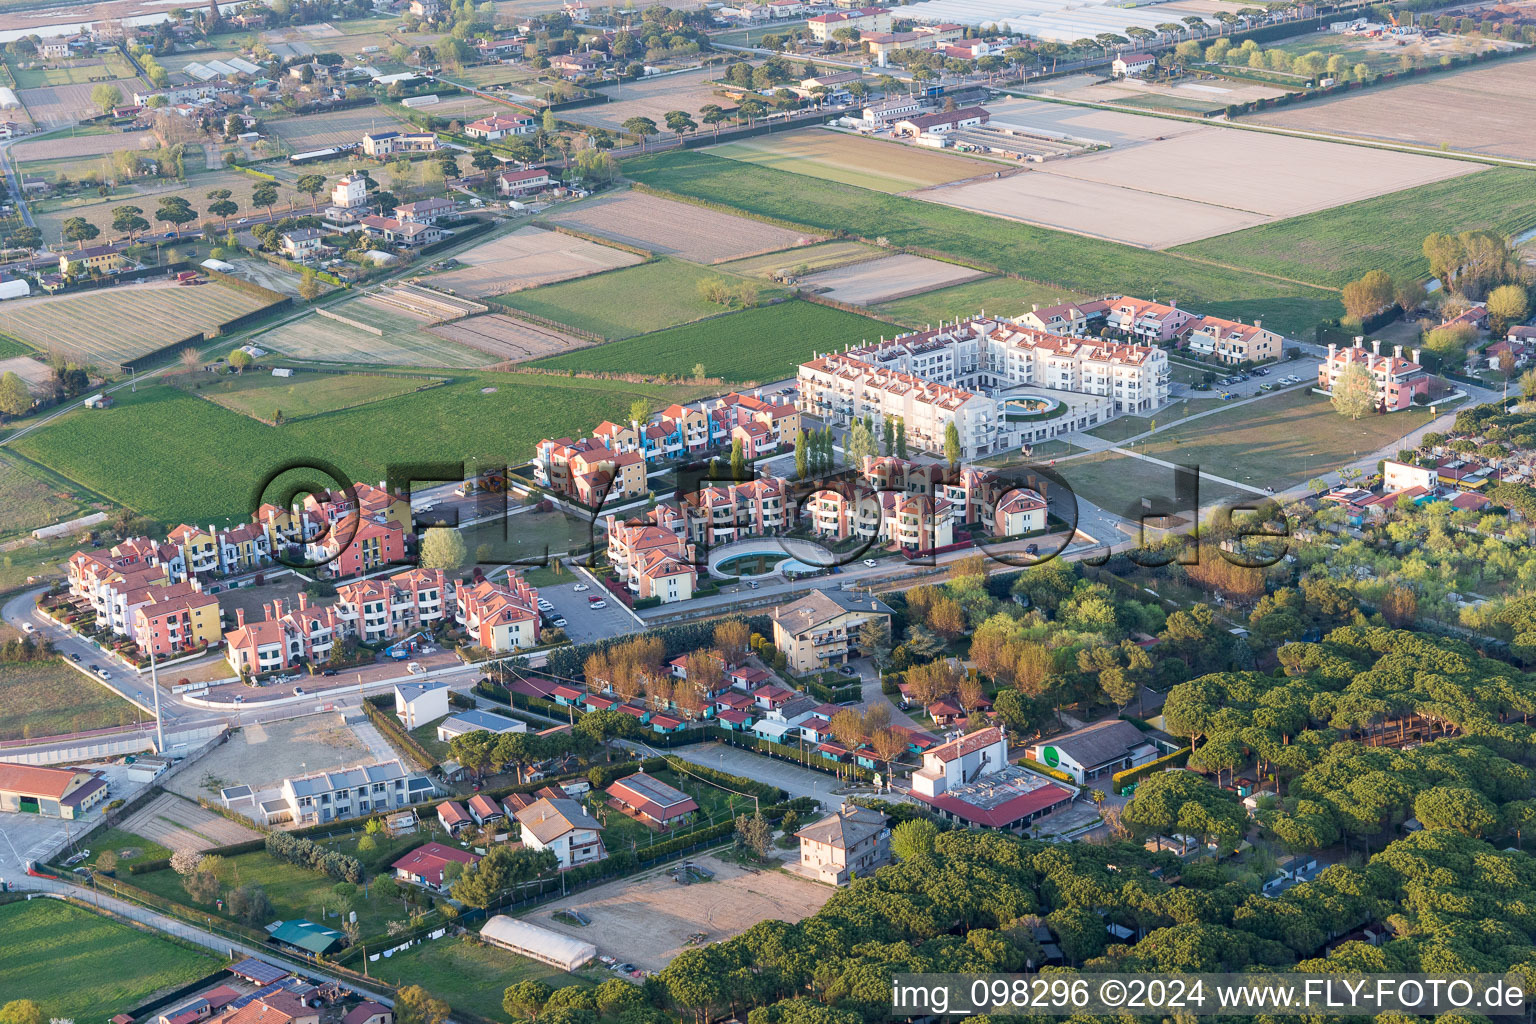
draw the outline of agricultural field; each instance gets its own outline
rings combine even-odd
[[[72,411],[12,444],[20,453],[97,492],[163,522],[245,521],[252,510],[252,491],[274,466],[317,457],[338,466],[348,480],[383,479],[390,464],[441,460],[447,451],[466,458],[522,462],[539,438],[564,436],[577,426],[625,416],[633,399],[643,397],[659,407],[709,394],[710,387],[647,385],[613,381],[465,372],[443,387],[273,428],[162,384],[119,393],[112,409]],[[233,450],[252,454],[232,463],[227,454]]]
[[[85,1021],[102,1021],[128,1007],[136,1006],[158,991],[170,991],[216,971],[224,961],[61,901],[41,899],[0,906],[0,931],[6,938],[0,945],[0,991],[10,999],[35,1000],[45,1019],[64,1018]]]
[[[332,312],[382,330],[382,337],[343,322],[313,314],[286,323],[251,337],[254,345],[292,358],[322,362],[409,367],[470,367],[484,365],[489,361],[483,354],[428,332],[429,322],[398,308],[383,304],[363,294],[330,307]]]
[[[508,110],[505,106],[479,96],[465,93],[440,97],[439,102],[426,107],[417,108],[418,112],[445,119],[466,122],[497,113],[504,113]]]
[[[867,306],[987,277],[985,272],[955,264],[907,254],[901,254],[811,274],[799,280],[802,285],[835,300],[850,304]]]
[[[1425,185],[1481,170],[1467,163],[1252,132],[1235,145],[1229,128],[1181,124],[1159,139],[1052,162],[1010,177],[928,190],[923,199],[1092,236],[1152,248],[1166,248],[1277,219],[1365,200],[1392,191]]]
[[[660,260],[600,275],[518,292],[494,300],[500,304],[612,340],[632,337],[725,312],[725,307],[700,296],[700,283],[718,279],[736,285],[747,283],[726,274],[676,260]],[[766,299],[780,293],[763,286],[758,297]]]
[[[215,326],[264,307],[262,299],[211,283],[196,288],[156,283],[127,285],[71,295],[11,300],[0,311],[0,330],[43,351],[62,350],[89,364],[129,364],[137,357],[195,333],[212,330]]]
[[[994,173],[997,165],[957,155],[826,129],[816,128],[753,138],[709,148],[710,154],[884,192],[897,193]]]
[[[565,119],[617,131],[621,130],[624,120],[638,116],[647,117],[664,126],[664,113],[671,110],[683,110],[691,113],[710,103],[724,103],[723,99],[709,83],[721,75],[719,68],[702,68],[698,70],[623,83],[619,86],[605,86],[594,91],[610,97],[611,102],[577,108],[565,112]]]
[[[0,740],[43,737],[133,724],[142,717],[137,708],[103,685],[92,680],[60,658],[47,661],[7,665],[0,675],[0,708],[5,709],[0,721]]]
[[[126,831],[146,838],[159,847],[174,850],[188,849],[200,851],[261,838],[261,834],[253,828],[222,816],[188,799],[173,793],[162,792],[123,820],[122,826]]]
[[[850,265],[863,261],[883,257],[882,250],[862,243],[849,241],[828,241],[794,249],[718,264],[718,268],[740,275],[773,279],[782,275],[808,274]]]
[[[1422,249],[1423,238],[1433,231],[1457,232],[1484,228],[1500,234],[1517,234],[1536,226],[1536,172],[1509,168],[1489,168],[1473,174],[1205,240],[1179,248],[1177,252],[1263,272],[1338,287],[1375,268],[1398,276],[1429,277]]]
[[[1049,306],[1086,297],[1062,289],[1013,278],[988,277],[980,280],[883,303],[874,307],[874,311],[910,327],[926,327],[941,320],[968,316],[984,311],[995,316],[1011,317],[1021,315],[1035,305]]]
[[[434,334],[454,342],[483,352],[499,360],[517,362],[563,353],[593,344],[590,340],[503,313],[490,313],[434,326],[428,329]]]
[[[313,416],[405,395],[435,383],[439,378],[413,379],[355,374],[336,375],[332,374],[300,373],[286,379],[265,373],[248,372],[240,375],[226,375],[215,378],[202,374],[172,379],[178,386],[195,388],[195,393],[225,408],[260,421],[271,421],[279,410],[286,421]]]
[[[122,133],[114,130],[102,132],[84,132],[73,128],[66,132],[62,131],[35,138],[24,139],[11,147],[9,153],[20,163],[69,157],[100,156],[127,148],[151,148],[158,144],[152,133]]]
[[[716,263],[779,250],[806,243],[810,239],[797,232],[689,204],[632,191],[601,196],[573,205],[565,206],[546,216],[547,220],[664,255],[672,255],[700,263]]]
[[[1470,69],[1439,73],[1290,107],[1265,110],[1243,118],[1260,123],[1412,144],[1474,154],[1536,160],[1536,135],[1521,126],[1536,122],[1536,56],[1507,58]]]
[[[1448,34],[1427,38],[1421,36],[1403,37],[1384,36],[1375,38],[1337,34],[1309,33],[1270,45],[1262,45],[1263,50],[1279,49],[1294,58],[1317,51],[1328,57],[1339,55],[1347,61],[1349,69],[1362,62],[1376,75],[1400,70],[1404,59],[1419,60],[1427,64],[1438,63],[1442,57],[1469,55],[1508,45],[1491,40]]]
[[[1341,311],[1336,292],[1211,265],[1170,253],[1160,253],[1035,227],[929,203],[695,153],[663,153],[626,161],[624,173],[651,186],[733,206],[754,214],[790,220],[814,230],[843,230],[862,238],[886,237],[893,246],[933,247],[960,259],[1028,276],[1052,275],[1061,289],[1090,294],[1177,295],[1183,303],[1207,313],[1250,320],[1257,317],[1283,332],[1295,334]]]
[[[1223,79],[1187,80],[1173,84],[1131,79],[1107,81],[1096,75],[1082,74],[1064,76],[1026,85],[1021,90],[1030,93],[1098,103],[1111,103],[1123,106],[1177,108],[1201,113],[1224,108],[1227,104],[1282,96],[1286,90],[1254,83]],[[1012,123],[1017,118],[1010,116],[998,118]]]
[[[1168,461],[1200,466],[1203,471],[1256,486],[1273,485],[1278,489],[1294,485],[1388,445],[1433,419],[1428,409],[1414,409],[1387,415],[1371,415],[1354,422],[1334,411],[1329,399],[1300,387],[1265,400],[1189,421],[1160,432],[1135,450]]]
[[[459,253],[454,257],[461,266],[429,277],[424,281],[432,287],[471,297],[502,294],[641,263],[643,258],[630,252],[601,245],[556,231],[525,227]]]
[[[293,154],[360,142],[362,135],[393,130],[406,130],[409,126],[381,107],[371,106],[356,109],[266,121],[268,127]]]
[[[476,1014],[488,1020],[502,1020],[506,1015],[502,1007],[503,991],[523,980],[542,981],[555,988],[573,984],[590,985],[610,974],[593,969],[573,975],[531,959],[470,939],[444,938],[421,943],[368,966],[372,975],[393,985],[421,984],[456,1010]]]
[[[89,506],[68,484],[53,479],[47,472],[5,453],[0,453],[0,537],[24,532],[86,514]]]
[[[137,72],[121,52],[114,52],[97,57],[67,60],[54,66],[20,68],[12,61],[11,68],[18,91],[79,84],[94,84],[107,79],[117,80],[136,78]],[[131,103],[131,97],[124,98]]]
[[[890,324],[836,309],[801,301],[790,301],[756,308],[539,361],[532,365],[547,369],[658,374],[692,377],[696,365],[703,364],[706,376],[736,383],[773,381],[794,375],[796,365],[815,354],[895,332]]]

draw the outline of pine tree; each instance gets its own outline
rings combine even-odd
[[[794,443],[795,471],[798,479],[805,479],[809,476],[810,458],[808,447],[808,438],[805,430],[802,426],[797,432]]]
[[[904,460],[909,457],[909,451],[904,420],[898,420],[896,427],[896,447],[898,457]]]
[[[895,426],[892,418],[886,417],[883,423],[883,453],[887,456],[891,455],[895,446]]]

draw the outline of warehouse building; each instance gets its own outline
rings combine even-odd
[[[107,782],[90,772],[71,768],[57,768],[0,762],[0,811],[31,814],[75,820],[82,818],[107,796]]]
[[[495,946],[572,973],[597,956],[595,945],[504,915],[494,915],[482,928],[480,934],[484,940]]]

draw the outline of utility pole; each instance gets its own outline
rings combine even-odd
[[[163,723],[160,708],[160,696],[158,686],[156,660],[153,643],[151,643],[151,682],[154,702],[157,742],[157,753],[164,755],[166,749],[163,728]]]

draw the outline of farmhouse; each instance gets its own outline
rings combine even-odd
[[[893,127],[897,134],[916,136],[927,134],[941,134],[947,131],[984,124],[990,120],[990,113],[982,107],[962,107],[952,111],[911,116],[895,121]]]
[[[877,599],[838,590],[814,590],[798,600],[774,609],[772,617],[775,646],[785,654],[790,669],[801,675],[846,662],[850,653],[857,651],[856,633],[864,622],[874,619],[889,625],[892,613],[890,607]]]
[[[393,1011],[388,1007],[372,1001],[364,1001],[345,1015],[341,1020],[341,1024],[393,1024]]]
[[[282,251],[292,258],[302,260],[315,255],[325,249],[324,232],[314,228],[301,228],[282,233],[281,240]]]
[[[1074,793],[1049,779],[1008,762],[1006,735],[998,727],[988,727],[923,752],[923,767],[913,774],[912,796],[930,805],[942,817],[970,826],[1014,830],[1071,801]]]
[[[1371,375],[1374,385],[1374,396],[1377,410],[1385,413],[1409,409],[1417,398],[1427,399],[1429,391],[1429,375],[1417,361],[1419,353],[1417,349],[1413,350],[1411,359],[1404,359],[1402,346],[1395,346],[1393,356],[1380,356],[1380,340],[1374,340],[1370,352],[1363,348],[1363,338],[1356,337],[1354,346],[1342,347],[1330,343],[1327,359],[1319,365],[1318,388],[1331,394],[1335,383],[1341,374],[1352,365],[1363,365]]]
[[[1112,75],[1117,78],[1138,77],[1156,68],[1156,60],[1151,54],[1143,53],[1118,54],[1112,63]]]
[[[126,264],[126,260],[116,245],[101,245],[59,254],[59,273],[67,277],[78,276],[92,272],[105,273],[122,268]]]
[[[428,683],[401,683],[394,686],[395,711],[405,728],[410,730],[445,717],[449,712],[449,689],[446,683],[432,682]]]
[[[332,189],[331,202],[333,207],[345,210],[367,205],[367,192],[366,188],[368,179],[360,175],[354,173],[340,178]]]
[[[369,157],[381,158],[399,154],[433,152],[438,148],[437,137],[433,132],[386,132],[363,135],[362,140],[363,150]]]
[[[366,234],[389,243],[409,247],[432,244],[447,236],[445,230],[432,224],[402,220],[375,215],[362,217],[360,222]]]
[[[530,168],[525,170],[504,172],[499,175],[497,181],[498,194],[508,196],[527,195],[539,192],[552,186],[553,180],[547,170],[542,168]]]
[[[799,869],[820,881],[835,885],[846,885],[855,874],[865,875],[890,861],[890,836],[886,814],[846,802],[841,807],[796,833],[800,843]]]
[[[474,709],[459,712],[441,721],[436,728],[437,739],[441,742],[448,742],[457,736],[479,731],[495,734],[527,732],[526,723],[489,712]]]
[[[913,96],[898,96],[885,98],[865,106],[862,111],[862,119],[875,127],[881,127],[890,122],[904,118],[917,113],[923,108],[923,101]]]
[[[597,956],[597,948],[593,945],[534,925],[526,921],[496,914],[482,928],[480,934],[485,941],[514,953],[572,973]]]
[[[419,224],[434,224],[442,217],[453,215],[455,207],[453,200],[441,197],[430,198],[396,206],[393,211],[396,220],[404,224],[412,223]]]
[[[1158,747],[1131,723],[1119,720],[1101,721],[1036,744],[1029,751],[1031,758],[1047,766],[1068,773],[1080,784],[1087,784],[1104,775],[1128,769],[1155,759],[1159,754]]]
[[[438,890],[445,889],[445,871],[449,864],[457,863],[467,867],[478,862],[481,858],[473,853],[434,842],[430,842],[398,858],[391,866],[396,878],[402,881]]]
[[[608,788],[607,795],[619,806],[636,818],[664,827],[689,820],[700,809],[695,800],[681,791],[642,772],[620,780]]]
[[[537,130],[537,125],[533,117],[524,115],[510,116],[498,114],[470,122],[464,126],[464,133],[472,138],[488,141],[496,141],[512,135],[534,134]]]
[[[107,797],[108,784],[93,773],[77,769],[47,767],[0,762],[0,811],[35,814],[72,820],[83,818],[90,810]]]
[[[562,797],[542,797],[533,803],[517,811],[515,817],[521,827],[521,838],[526,847],[537,850],[552,850],[562,870],[601,860],[607,856],[600,834],[601,825],[583,810],[576,801]]]

